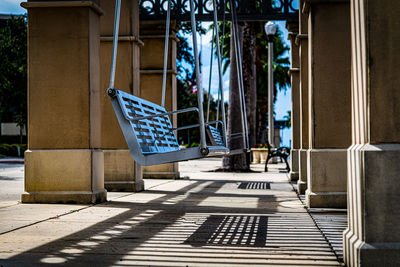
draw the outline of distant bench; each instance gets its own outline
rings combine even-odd
[[[267,142],[268,151],[268,155],[267,159],[265,163],[265,171],[268,171],[268,169],[267,165],[270,159],[275,158],[273,157],[278,157],[285,162],[286,166],[286,169],[289,173],[290,169],[288,162],[288,158],[290,155],[290,148],[286,147],[277,147],[279,148],[272,149],[269,143]]]

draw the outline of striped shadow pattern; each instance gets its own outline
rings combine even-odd
[[[267,229],[268,217],[266,216],[254,216],[232,215],[210,215],[206,220],[185,242],[194,246],[211,245],[220,245],[243,246],[250,246],[261,247],[265,246]]]
[[[344,212],[329,212],[325,213],[309,212],[313,218],[315,222],[321,230],[323,234],[331,245],[339,260],[343,262],[343,233],[347,226],[347,214]]]
[[[264,190],[271,189],[270,183],[268,182],[241,182],[238,187],[238,189],[255,189]]]

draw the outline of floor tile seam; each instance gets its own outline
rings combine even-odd
[[[0,209],[8,208],[11,207],[19,205],[21,203],[16,203],[14,204],[13,204],[5,206],[0,207]]]
[[[292,185],[293,189],[296,193],[298,197],[298,199],[302,202],[303,206],[303,207],[312,220],[315,226],[319,231],[324,238],[325,240],[336,257],[338,262],[341,266],[344,266],[344,264],[342,263],[340,255],[339,255],[333,247],[333,246],[326,235],[325,235],[323,231],[319,226],[317,222],[310,211],[308,209],[304,201],[306,199],[302,199],[300,195],[293,185],[294,184],[290,183]]]
[[[57,215],[44,219],[38,221],[25,225],[3,232],[0,232],[0,235],[8,234],[9,233],[22,229],[38,224],[44,222],[55,219],[77,212],[90,208],[99,204],[91,204],[91,205],[74,210],[71,210],[67,212]]]
[[[81,211],[92,207],[103,204],[103,205],[107,203],[107,202],[104,203],[92,204],[88,206],[73,210],[60,214],[44,219],[28,224],[9,230],[8,231],[0,232],[0,235],[2,235],[19,230],[25,228],[44,222],[49,221],[53,219],[57,219],[60,217],[62,217],[73,213]],[[129,196],[134,194],[136,193],[130,193],[125,195],[117,197],[112,200],[108,200],[112,202],[113,200],[118,199]],[[168,180],[168,181],[161,184],[155,185],[147,189],[155,188],[154,187],[158,186],[171,182],[173,182],[173,180]]]
[[[114,200],[119,199],[130,196],[142,193],[140,192],[130,192],[132,193],[128,193],[121,196],[116,197],[107,201],[108,202],[102,203],[100,204],[105,204],[110,201],[112,202]],[[174,182],[176,181],[174,180],[167,180],[167,181],[160,184],[157,184],[147,188],[145,188],[145,191],[147,191],[156,187],[159,186]]]

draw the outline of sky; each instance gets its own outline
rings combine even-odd
[[[20,3],[25,1],[17,0],[0,0],[0,14],[22,14],[26,13],[26,10],[20,6]]]
[[[202,80],[204,89],[208,91],[208,85],[210,68],[210,55],[211,47],[210,42],[212,34],[210,30],[206,35],[198,38],[198,43],[202,45],[200,49],[202,57]],[[282,90],[278,91],[277,100],[274,107],[276,115],[275,119],[280,120],[287,114],[287,111],[291,110],[291,90],[290,86],[286,91]],[[26,13],[26,10],[20,6],[21,0],[0,0],[0,14],[22,14]],[[211,93],[216,96],[218,85],[218,70],[216,57],[214,56],[213,60],[212,85]],[[287,146],[291,145],[291,129],[284,129],[281,134],[281,145]],[[287,45],[291,46],[287,38],[288,32],[286,29],[284,21],[277,21],[275,22],[283,33],[283,38]],[[223,77],[224,84],[224,88],[229,88],[229,71],[227,71]],[[228,95],[229,93],[227,89],[224,92],[224,99],[229,99]],[[293,5],[296,9],[298,6],[298,0],[294,0]],[[207,29],[209,24],[204,23],[204,25]],[[287,55],[289,58],[289,53]]]

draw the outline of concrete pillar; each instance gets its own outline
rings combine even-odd
[[[290,165],[291,163],[291,168],[289,176],[289,181],[295,181],[299,179],[299,162],[300,140],[300,94],[299,90],[300,80],[299,71],[300,73],[299,62],[299,47],[296,43],[296,37],[298,33],[299,25],[298,20],[294,21],[288,21],[286,25],[289,32],[289,39],[291,43],[290,60],[291,64],[290,69],[291,81],[292,103],[291,123],[292,133],[292,139],[291,158]]]
[[[309,147],[309,141],[308,130],[309,126],[308,105],[308,15],[301,12],[303,6],[305,1],[301,0],[299,2],[300,11],[299,9],[299,33],[296,38],[296,44],[299,45],[300,82],[300,86],[299,90],[300,94],[300,139],[299,162],[299,170],[298,191],[300,194],[304,194],[307,188],[307,151]]]
[[[348,150],[348,217],[349,221],[348,228],[344,233],[344,258],[347,266],[400,266],[400,185],[399,181],[400,171],[400,114],[399,110],[400,96],[400,77],[398,73],[398,62],[400,62],[400,26],[399,22],[400,2],[391,0],[374,1],[370,0],[351,0],[351,31],[352,53],[352,145]]]
[[[92,203],[106,201],[106,191],[104,187],[103,154],[101,148],[101,121],[100,104],[101,100],[100,79],[100,66],[99,61],[100,55],[99,24],[100,16],[103,12],[96,1],[71,1],[61,2],[48,1],[44,2],[29,2],[21,4],[28,10],[28,149],[25,154],[25,192],[22,196],[22,202],[49,203]]]
[[[310,148],[307,153],[308,170],[306,200],[308,207],[323,207],[346,208],[347,158],[347,149],[351,144],[351,68],[350,15],[350,6],[348,0],[332,1],[314,1],[306,5],[302,12],[309,12],[308,28],[309,40],[309,138]]]
[[[101,127],[102,135],[101,146],[104,152],[104,178],[105,188],[109,191],[131,191],[136,192],[144,189],[141,166],[134,162],[129,151],[113,109],[109,97],[105,92],[109,84],[113,34],[115,1],[100,0],[101,8],[105,10],[105,14],[100,21],[101,46],[100,44],[101,60],[101,111],[102,119]],[[115,87],[121,90],[134,95],[140,96],[140,47],[142,43],[139,38],[139,18],[138,1],[130,0],[126,0],[121,2],[121,10],[119,40],[117,60]]]
[[[140,77],[141,81],[140,85],[141,97],[157,104],[161,104],[163,66],[163,62],[165,34],[165,21],[142,21],[140,25],[140,35],[145,45],[141,48]],[[171,23],[168,57],[168,67],[165,106],[168,111],[177,110],[177,90],[176,75],[178,74],[176,70],[176,44],[178,40],[176,36],[176,27],[174,22]],[[179,174],[178,163],[171,163],[159,165],[143,167],[143,178],[178,178]],[[172,124],[175,128],[177,125],[177,118],[175,113]]]

